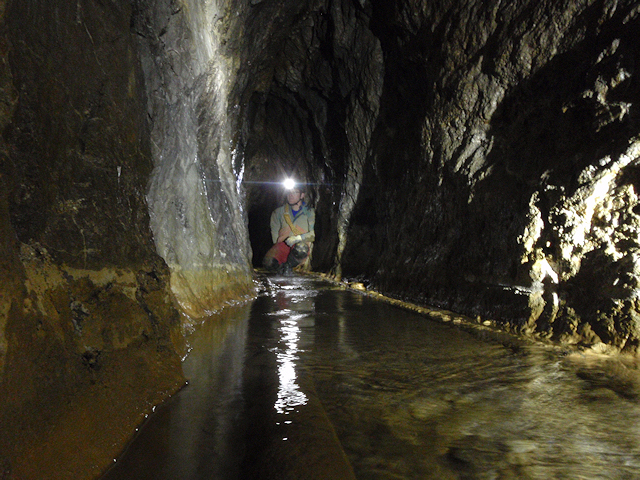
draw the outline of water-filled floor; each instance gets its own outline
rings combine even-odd
[[[116,462],[104,479],[421,479],[640,479],[640,377],[637,366],[629,360],[573,352],[530,343],[461,324],[445,323],[309,277],[272,277],[264,279],[265,289],[252,304],[232,308],[202,325],[189,338],[191,350],[183,365],[190,384],[152,416],[122,458]]]

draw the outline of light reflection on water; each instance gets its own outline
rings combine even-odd
[[[284,348],[278,350],[276,356],[278,367],[279,386],[277,395],[277,399],[274,405],[275,410],[280,414],[287,414],[294,410],[295,408],[306,404],[308,400],[307,396],[301,391],[297,383],[297,370],[295,362],[298,360],[298,346],[300,331],[298,325],[298,321],[305,315],[292,315],[288,318],[280,321],[279,331]]]
[[[243,410],[242,387],[250,305],[229,308],[196,328],[193,334],[188,337],[190,351],[183,363],[183,370],[190,384],[155,412],[141,429],[138,437],[132,442],[127,451],[104,476],[102,480],[197,480],[206,478],[212,480],[234,480],[241,477],[241,452],[243,448],[243,432],[238,422],[239,413]]]
[[[191,384],[155,416],[159,423],[142,438],[118,475],[107,478],[200,479],[264,478],[262,460],[274,457],[262,450],[276,441],[307,465],[327,453],[324,439],[310,448],[299,439],[318,436],[318,424],[303,421],[304,410],[321,408],[331,423],[359,479],[640,479],[640,375],[633,361],[564,352],[488,332],[470,332],[464,326],[434,322],[418,314],[312,280],[298,277],[272,280],[268,292],[249,307],[237,309],[239,319],[194,333],[194,348],[185,364]],[[241,454],[256,460],[248,466],[252,476],[246,476]],[[245,416],[249,431],[243,432],[240,420]]]

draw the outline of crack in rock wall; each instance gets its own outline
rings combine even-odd
[[[374,2],[372,30],[381,40],[385,61],[385,78],[380,111],[360,195],[350,225],[343,266],[347,274],[391,295],[468,314],[481,320],[494,320],[507,329],[566,342],[610,346],[635,352],[638,344],[638,246],[637,181],[639,118],[636,104],[640,96],[638,73],[639,8],[636,1],[581,1],[551,2],[422,2],[416,1]]]

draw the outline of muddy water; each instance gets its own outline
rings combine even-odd
[[[226,311],[226,318],[211,319],[190,337],[192,349],[183,366],[191,384],[155,413],[125,454],[104,479],[301,479],[305,478],[332,479],[627,479],[640,478],[640,383],[637,366],[626,360],[566,352],[459,325],[440,323],[353,292],[303,277],[265,279],[266,290],[252,304]]]

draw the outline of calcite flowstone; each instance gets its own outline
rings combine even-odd
[[[238,176],[233,160],[233,112],[229,107],[229,93],[236,80],[237,58],[224,54],[223,45],[227,41],[230,24],[242,10],[240,6],[235,13],[230,3],[223,0],[212,2],[185,1],[179,7],[169,0],[159,2],[138,1],[132,27],[137,34],[146,88],[148,114],[151,121],[151,137],[154,168],[151,174],[148,196],[151,224],[157,249],[170,268],[172,290],[183,311],[191,318],[200,318],[230,302],[253,295],[251,256]]]

